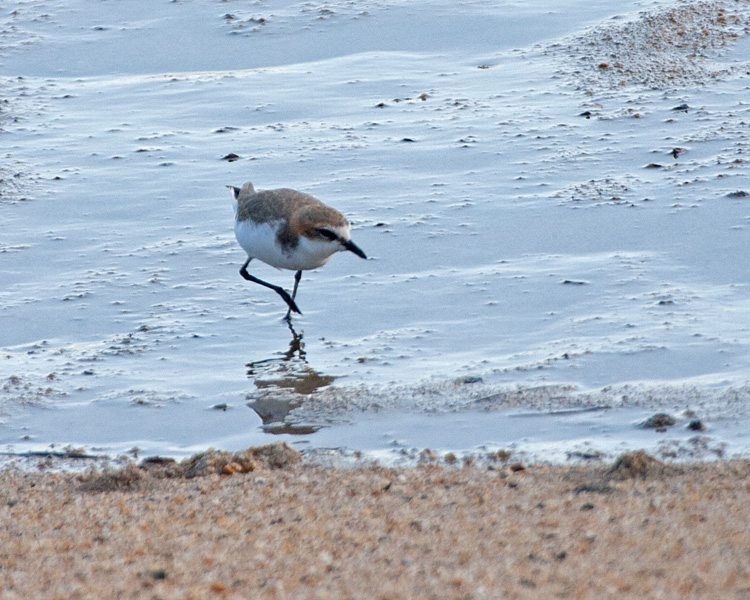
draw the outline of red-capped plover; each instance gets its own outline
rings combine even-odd
[[[351,239],[351,224],[341,213],[309,195],[291,189],[261,190],[256,192],[251,182],[247,182],[240,188],[230,186],[235,202],[236,219],[235,230],[236,239],[249,256],[239,271],[245,279],[272,289],[284,299],[289,308],[284,319],[290,319],[292,311],[302,314],[294,301],[303,270],[315,269],[327,263],[335,252],[349,251],[364,259],[366,255]],[[296,271],[293,291],[291,296],[282,288],[259,279],[248,273],[246,268],[252,259],[258,259],[276,268]]]

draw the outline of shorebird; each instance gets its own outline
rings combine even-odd
[[[294,302],[303,270],[314,269],[326,264],[337,251],[349,251],[364,259],[366,255],[351,239],[351,224],[341,213],[309,195],[290,189],[262,190],[256,191],[251,182],[246,182],[241,188],[230,186],[235,203],[235,233],[237,240],[249,256],[239,271],[243,278],[271,289],[281,296],[288,306],[285,319],[290,321],[292,312],[302,313]],[[283,288],[264,281],[248,273],[247,268],[252,259],[258,259],[273,267],[295,271],[293,292],[290,296]]]

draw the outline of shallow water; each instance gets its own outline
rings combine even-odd
[[[13,452],[68,443],[114,454],[136,445],[147,452],[182,454],[211,445],[232,449],[271,439],[260,417],[245,404],[262,400],[292,411],[286,421],[318,432],[288,437],[304,445],[399,453],[405,448],[473,449],[493,445],[542,456],[565,446],[551,435],[526,443],[520,416],[508,421],[508,407],[476,414],[472,382],[480,378],[484,397],[520,389],[517,405],[543,411],[589,403],[608,407],[616,444],[591,425],[569,430],[553,415],[570,447],[583,442],[619,450],[621,444],[645,445],[628,410],[697,408],[716,425],[703,436],[733,452],[746,452],[747,442],[729,431],[744,418],[750,351],[748,285],[748,77],[747,9],[742,5],[717,26],[715,4],[701,3],[712,43],[694,59],[671,48],[684,77],[653,67],[647,88],[624,78],[603,39],[635,35],[645,27],[639,9],[658,19],[670,2],[563,3],[414,3],[132,2],[126,8],[108,3],[16,2],[17,14],[3,13],[0,58],[6,99],[0,113],[6,150],[0,190],[0,346],[0,443]],[[313,194],[351,217],[355,240],[372,259],[343,255],[303,278],[297,300],[304,314],[290,330],[281,320],[285,310],[274,292],[246,283],[237,272],[246,257],[233,239],[231,197],[225,187],[251,180],[258,188],[293,187]],[[253,262],[253,274],[291,288],[292,275]],[[333,383],[301,398],[287,380]],[[668,434],[685,441],[695,434],[681,430]],[[639,394],[620,393],[630,384]]]

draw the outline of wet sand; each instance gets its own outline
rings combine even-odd
[[[527,466],[500,461],[492,465],[446,466],[433,463],[410,469],[391,469],[370,465],[334,469],[303,463],[295,453],[250,453],[197,458],[183,470],[157,464],[150,472],[134,466],[118,472],[80,475],[7,470],[0,473],[0,593],[1,599],[54,598],[344,598],[361,599],[418,598],[750,598],[750,461],[669,466],[637,453],[616,465],[580,467]]]

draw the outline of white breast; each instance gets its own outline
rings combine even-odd
[[[276,235],[280,222],[257,224],[250,220],[238,221],[235,226],[235,234],[239,243],[250,258],[260,260],[274,267],[292,270],[307,270],[317,268],[327,263],[335,252],[344,249],[340,244],[321,240],[311,240],[302,236],[297,245],[284,251],[277,241]]]

